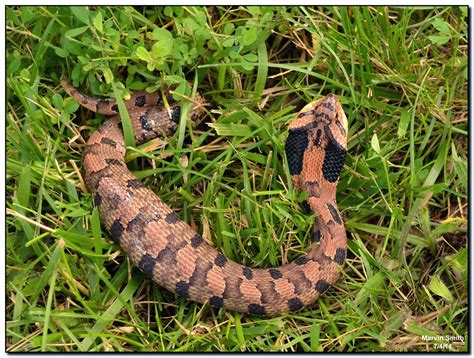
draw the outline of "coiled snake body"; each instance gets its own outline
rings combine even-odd
[[[289,264],[267,269],[246,267],[230,260],[210,245],[157,196],[129,171],[124,161],[125,145],[116,103],[111,100],[88,96],[78,91],[66,81],[62,81],[63,89],[83,106],[95,112],[115,116],[109,119],[92,134],[88,140],[83,153],[83,171],[86,184],[100,210],[101,221],[114,241],[118,242],[134,264],[146,275],[162,286],[188,299],[218,307],[265,316],[273,316],[292,311],[296,311],[314,302],[338,277],[346,256],[346,235],[342,220],[336,205],[336,187],[343,164],[346,150],[347,119],[336,96],[332,94],[306,105],[289,125],[289,133],[285,147],[289,169],[294,184],[299,190],[307,192],[309,208],[316,214],[312,237],[313,244],[312,249]],[[163,134],[170,136],[178,126],[181,110],[176,104],[168,108],[157,105],[161,96],[138,91],[125,104],[132,120],[137,142],[142,143]],[[200,114],[202,106],[201,96],[197,95],[190,116],[192,120]]]

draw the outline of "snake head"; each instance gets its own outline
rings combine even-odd
[[[298,187],[303,187],[304,183],[313,182],[330,185],[336,184],[343,165],[347,146],[347,131],[348,126],[347,119],[338,98],[332,93],[323,98],[307,104],[289,125],[289,133],[285,147],[290,173]]]
[[[295,119],[290,123],[289,128],[290,132],[294,130],[299,131],[305,130],[314,132],[314,139],[321,143],[314,143],[317,145],[325,145],[324,140],[321,136],[317,136],[317,129],[321,129],[326,135],[328,141],[334,141],[346,149],[348,126],[347,119],[337,96],[333,94],[330,94],[320,99],[312,102],[308,104],[300,111]]]

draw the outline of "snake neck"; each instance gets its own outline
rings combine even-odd
[[[322,191],[320,196],[316,197],[309,197],[308,202],[311,210],[317,215],[313,226],[312,241],[320,245],[311,254],[315,257],[327,257],[338,264],[342,265],[346,255],[346,246],[347,238],[341,215],[337,208],[335,195],[327,191]]]

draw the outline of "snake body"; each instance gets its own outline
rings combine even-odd
[[[272,316],[299,310],[315,301],[338,277],[346,256],[346,235],[342,219],[336,205],[336,187],[346,152],[347,120],[339,100],[332,94],[306,105],[289,125],[285,149],[290,173],[295,187],[308,193],[307,204],[316,215],[312,236],[312,249],[292,262],[278,267],[268,269],[247,267],[230,260],[209,244],[156,195],[129,171],[124,160],[126,150],[116,101],[84,95],[66,81],[61,82],[67,93],[83,106],[95,112],[114,116],[103,123],[88,139],[83,154],[83,170],[85,183],[100,211],[101,222],[115,242],[119,243],[131,260],[143,273],[161,286],[187,299],[228,309],[263,316]],[[161,105],[161,95],[137,92],[125,103],[132,121],[137,143],[142,143],[160,135],[171,135],[179,124],[180,107],[174,104],[166,108]],[[197,94],[189,117],[193,120],[202,112],[202,98]]]

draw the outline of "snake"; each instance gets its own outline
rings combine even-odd
[[[90,135],[83,149],[82,173],[86,186],[99,210],[101,223],[115,243],[119,244],[130,260],[148,279],[186,299],[215,307],[260,316],[271,317],[301,310],[310,305],[339,278],[346,258],[347,244],[345,227],[336,203],[336,189],[347,151],[348,121],[338,97],[332,93],[305,105],[289,123],[285,149],[288,170],[294,187],[301,192],[306,192],[305,206],[314,217],[309,250],[292,261],[273,268],[248,267],[229,259],[188,225],[160,198],[128,169],[125,160],[126,147],[117,102],[111,98],[91,96],[79,91],[66,79],[62,79],[61,84],[68,95],[90,111],[111,116]],[[182,107],[179,101],[173,102],[172,89],[165,89],[160,93],[136,92],[123,102],[130,116],[137,145],[158,137],[171,136],[179,126]],[[203,113],[204,98],[197,92],[192,102],[188,117],[183,119],[194,123]]]

